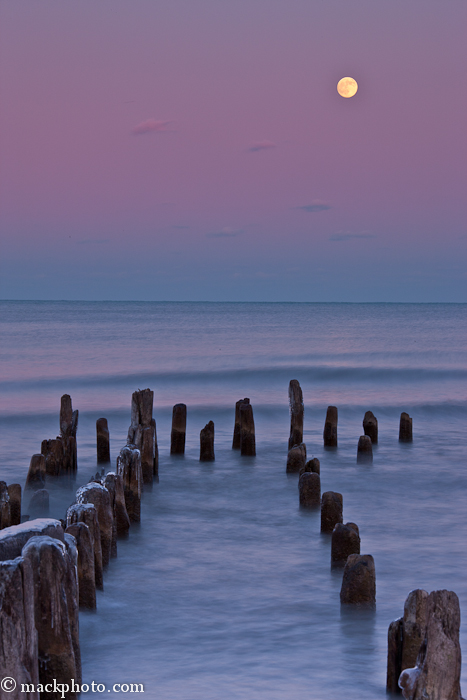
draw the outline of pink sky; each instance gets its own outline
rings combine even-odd
[[[466,125],[467,105],[465,86],[467,6],[466,1],[407,0],[325,0],[69,0],[57,0],[0,2],[0,135],[1,299],[80,299],[378,301],[467,301],[465,284],[467,229]],[[336,92],[337,81],[350,74],[360,87],[356,97],[344,100]]]

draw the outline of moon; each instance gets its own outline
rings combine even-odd
[[[358,84],[353,78],[349,77],[345,77],[338,81],[337,90],[340,95],[345,98],[349,98],[353,97],[356,93],[358,89]]]

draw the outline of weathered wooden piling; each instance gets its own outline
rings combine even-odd
[[[370,555],[352,554],[348,556],[344,569],[342,585],[340,595],[340,600],[342,604],[374,606],[376,602],[376,584],[374,558]]]
[[[76,490],[76,500],[77,504],[93,504],[96,509],[100,532],[100,536],[102,553],[102,563],[104,568],[109,564],[111,555],[113,534],[113,515],[109,492],[101,483],[91,482]]]
[[[321,532],[326,533],[332,533],[336,523],[343,523],[343,499],[342,494],[335,492],[329,491],[322,494],[321,503]]]
[[[354,554],[360,554],[360,538],[358,528],[354,523],[337,523],[332,533],[331,548],[331,567],[344,567],[349,555]]]
[[[5,481],[0,481],[0,530],[10,527],[11,523],[11,516],[10,499],[7,485]]]
[[[378,444],[378,422],[375,416],[371,411],[367,411],[364,416],[363,425],[364,435],[370,437],[372,444]]]
[[[106,418],[102,417],[96,420],[96,434],[97,456],[97,464],[103,464],[110,463],[111,460],[110,455],[110,439],[109,435],[108,422]]]
[[[288,452],[286,466],[286,473],[298,473],[301,469],[305,467],[306,463],[306,445],[302,443],[291,448]]]
[[[10,503],[10,523],[12,526],[21,524],[21,502],[22,490],[20,484],[9,484],[8,487],[8,492]]]
[[[211,420],[200,432],[200,461],[215,461],[214,444],[214,424]]]
[[[113,517],[117,536],[124,536],[128,533],[130,526],[130,522],[126,507],[125,500],[123,481],[122,475],[110,472],[104,478],[104,485],[108,489],[111,496],[111,502],[113,509]]]
[[[46,535],[64,542],[64,532],[61,524],[59,520],[48,518],[49,519],[42,518],[22,523],[5,529],[0,532],[0,561],[12,560],[20,556],[24,545],[33,537]]]
[[[372,442],[370,437],[366,435],[359,437],[357,449],[357,464],[369,463],[373,463],[373,457]]]
[[[142,475],[141,458],[140,452],[137,448],[127,445],[121,450],[117,460],[117,474],[122,477],[126,509],[130,522],[139,522],[141,518],[141,496],[143,479]]]
[[[312,458],[312,459],[306,462],[305,466],[302,466],[299,471],[299,476],[306,472],[313,472],[319,474],[320,474],[320,462],[318,458]]]
[[[23,559],[30,561],[34,586],[34,600],[35,624],[38,636],[39,682],[44,685],[55,682],[69,684],[72,678],[77,683],[81,683],[81,666],[78,628],[78,599],[76,569],[65,544],[59,540],[44,536],[30,538],[22,552]],[[52,692],[41,693],[41,698],[52,700],[56,695]],[[68,693],[69,698],[77,698],[76,693]]]
[[[235,416],[234,429],[233,436],[232,449],[241,449],[241,423],[240,408],[242,404],[250,404],[250,398],[244,398],[236,402],[235,409]]]
[[[66,533],[70,534],[75,538],[78,552],[78,563],[77,567],[79,588],[79,607],[85,609],[96,609],[96,592],[95,573],[94,554],[93,537],[89,528],[83,521],[70,524],[66,529]]]
[[[44,488],[46,476],[46,457],[42,454],[34,454],[31,458],[27,478],[26,477],[25,489],[36,490]]]
[[[64,450],[63,443],[60,437],[55,439],[43,440],[41,444],[41,452],[45,459],[45,470],[47,475],[52,476],[58,476],[63,473],[64,465]]]
[[[420,649],[425,637],[427,618],[427,602],[428,594],[426,590],[416,589],[410,592],[405,602],[403,616],[392,622],[389,627],[388,632],[387,688],[388,692],[401,694],[398,682],[400,675],[404,669],[415,667]]]
[[[324,446],[327,447],[337,447],[337,435],[338,413],[337,407],[333,406],[328,406],[326,416],[323,434]]]
[[[60,420],[60,438],[63,448],[63,458],[62,467],[60,473],[75,475],[77,470],[77,455],[76,436],[78,425],[78,410],[73,411],[71,398],[67,393],[61,397]]]
[[[31,563],[18,555],[14,560],[0,561],[0,614],[1,618],[0,631],[0,678],[13,678],[16,683],[16,692],[0,692],[0,697],[4,700],[9,697],[16,699],[20,697],[29,700],[39,700],[39,694],[35,689],[39,681],[39,675],[37,633],[35,623],[34,596],[34,582]],[[33,691],[19,693],[23,684],[32,685]]]
[[[289,451],[295,445],[300,445],[303,441],[304,404],[302,390],[298,381],[294,379],[290,381],[288,391],[291,420],[290,433],[288,447]]]
[[[132,396],[131,413],[131,422],[128,434],[127,443],[129,446],[133,445],[140,451],[141,465],[143,483],[152,483],[154,476],[158,476],[158,451],[156,425],[155,421],[152,416],[154,392],[148,388],[134,392]]]
[[[311,507],[320,505],[321,497],[320,475],[315,472],[305,472],[300,476],[298,485],[299,491],[299,503],[301,507]]]
[[[426,600],[426,627],[423,641],[420,647],[415,666],[403,670],[399,679],[399,686],[403,691],[403,695],[406,700],[462,700],[460,685],[461,661],[461,652],[459,640],[460,618],[460,610],[458,597],[453,591],[439,590],[429,594]]]
[[[185,450],[186,431],[187,413],[187,408],[185,404],[180,403],[175,405],[174,404],[172,418],[171,441],[171,445],[170,454],[184,454]]]
[[[49,513],[49,505],[50,501],[49,492],[45,489],[40,489],[34,492],[29,502],[28,509],[28,513],[31,519],[47,517]]]
[[[413,442],[412,418],[406,412],[402,412],[400,417],[399,438],[399,442]]]
[[[243,403],[240,407],[240,423],[241,427],[240,434],[240,445],[241,455],[248,456],[256,456],[255,433],[255,426],[252,407],[250,403]]]
[[[67,528],[77,523],[83,522],[88,526],[91,536],[93,545],[94,559],[95,585],[98,590],[103,590],[103,567],[102,556],[101,537],[98,519],[97,515],[97,511],[94,505],[90,503],[85,503],[81,504],[74,504],[67,509]]]

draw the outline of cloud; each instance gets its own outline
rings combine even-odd
[[[268,141],[263,141],[259,142],[256,142],[251,145],[248,149],[249,152],[257,152],[259,151],[272,149],[276,148],[276,144],[272,142]]]
[[[83,239],[75,241],[75,243],[81,245],[85,244],[85,245],[89,244],[93,245],[94,244],[102,244],[110,242],[110,239],[106,238],[104,239]]]
[[[353,239],[366,239],[375,238],[377,235],[367,232],[356,233],[340,231],[330,236],[329,240],[336,242],[348,240]]]
[[[142,122],[133,128],[132,133],[135,135],[140,135],[149,133],[153,133],[167,131],[167,127],[170,123],[170,121],[162,121],[153,119],[149,119]]]
[[[205,237],[212,238],[220,238],[233,237],[237,236],[243,232],[241,229],[233,229],[229,227],[225,227],[217,232],[207,233]]]
[[[305,205],[298,208],[306,211],[310,213],[314,213],[329,210],[333,208],[328,204],[319,200],[313,200],[309,205]]]

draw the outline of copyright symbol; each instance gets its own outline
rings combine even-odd
[[[9,677],[4,677],[0,683],[0,688],[5,692],[12,692],[15,690],[16,686],[16,682],[13,678]]]

